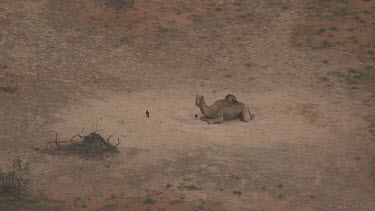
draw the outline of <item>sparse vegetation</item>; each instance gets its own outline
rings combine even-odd
[[[348,3],[348,0],[336,0],[336,2],[343,3]]]
[[[238,190],[234,190],[232,193],[235,195],[241,196],[242,194],[242,192]]]
[[[277,188],[282,188],[284,186],[282,182],[279,182],[277,186]]]
[[[324,82],[328,81],[330,79],[326,76],[320,76],[319,79]]]
[[[194,185],[185,185],[187,186],[183,186],[183,188],[190,191],[193,190],[200,190],[202,189]]]
[[[232,179],[239,180],[240,178],[241,177],[231,174],[229,177]]]
[[[119,207],[119,204],[117,203],[109,203],[111,204],[107,204],[101,207],[100,210],[111,210],[115,209]]]
[[[248,19],[252,17],[254,15],[250,12],[249,12],[239,15],[239,18],[244,19]]]
[[[356,71],[356,69],[352,68],[348,68],[348,72],[351,73],[355,73]]]
[[[373,63],[375,59],[373,56],[375,52],[371,45],[374,39],[374,33],[371,33],[371,27],[368,27],[372,19],[368,19],[368,15],[373,13],[375,6],[370,7],[363,9],[360,2],[352,1],[350,5],[348,0],[319,0],[317,6],[313,1],[307,8],[310,13],[308,16],[314,25],[307,30],[304,27],[298,34],[297,39],[294,41],[297,46],[308,46],[316,50],[320,49],[341,47],[349,49],[352,53],[357,54],[362,63]],[[357,73],[348,72],[349,74],[342,73],[338,74],[348,86],[351,90],[362,89],[372,84],[369,79],[373,77],[371,71],[367,74],[357,70]],[[346,36],[344,37],[339,33],[341,28],[346,30],[342,34]],[[320,77],[321,81],[328,81],[326,77]],[[326,83],[325,86],[330,86],[335,85],[332,83]],[[324,60],[323,63],[328,64],[328,61]],[[365,68],[365,70],[371,70],[371,68]]]
[[[327,40],[325,40],[322,42],[323,46],[328,47],[332,47],[335,45]]]
[[[318,30],[317,33],[319,35],[324,33],[326,31],[324,30],[326,29],[322,28]]]
[[[120,10],[126,10],[134,5],[135,1],[136,0],[106,0],[106,6],[113,9]]]
[[[16,88],[8,86],[0,86],[0,92],[13,93],[14,93],[18,90]]]
[[[373,31],[374,5],[362,3],[371,1],[325,0],[293,2],[258,1],[197,1],[192,4],[188,1],[165,2],[161,1],[103,0],[99,1],[42,2],[33,0],[32,5],[20,3],[4,6],[4,33],[5,37],[3,59],[10,66],[0,63],[0,96],[5,98],[0,110],[2,135],[9,141],[0,153],[18,153],[28,158],[39,160],[34,173],[41,177],[40,197],[50,196],[68,200],[75,196],[82,196],[82,200],[65,202],[69,210],[95,209],[108,203],[102,210],[125,209],[154,209],[152,204],[180,209],[214,209],[228,208],[251,209],[272,197],[269,207],[297,207],[302,204],[308,208],[331,207],[368,209],[373,204],[370,198],[350,194],[354,188],[359,195],[367,194],[366,184],[352,178],[358,174],[375,180],[375,169],[371,166],[368,141],[375,131],[375,126],[366,128],[365,121],[372,121],[366,111],[373,107],[374,101],[371,90],[366,90],[365,83],[374,84],[375,41]],[[221,96],[227,91],[238,92],[239,98],[253,103],[254,109],[267,116],[246,126],[235,123],[212,126],[198,125],[196,111],[191,111],[192,103],[188,98],[195,90],[210,93],[208,100]],[[62,131],[69,131],[73,126],[88,124],[100,117],[107,131],[115,131],[124,137],[129,137],[129,146],[113,160],[96,161],[80,159],[70,155],[93,155],[118,152],[117,141],[95,131],[66,140],[51,139],[48,152],[39,144],[43,136],[40,131],[60,126]],[[145,107],[154,110],[154,118],[145,119],[141,110]],[[337,171],[335,157],[347,151],[347,156],[339,157],[345,166]],[[53,210],[46,205],[30,206],[31,210]],[[283,154],[274,151],[280,146],[290,147],[289,151]],[[324,175],[323,180],[311,186],[310,182],[320,175]],[[127,190],[117,184],[128,186],[135,192],[122,194]],[[68,183],[72,178],[76,187],[60,186]],[[5,170],[0,170],[0,182],[4,180]],[[300,26],[300,35],[291,37]],[[54,153],[64,153],[65,157],[56,157]],[[295,42],[300,47],[290,46],[290,42]],[[80,95],[88,99],[80,103]],[[95,187],[100,179],[107,179]],[[93,112],[92,116],[81,111]],[[357,147],[351,147],[353,139]],[[10,74],[16,75],[8,80]]]
[[[366,66],[365,69],[369,71],[373,71],[375,68],[372,66]]]
[[[349,12],[348,11],[346,8],[341,8],[337,10],[332,14],[335,16],[339,17],[343,17],[347,16]]]
[[[330,26],[330,30],[337,31],[339,29],[335,26],[331,27]]]
[[[23,199],[26,195],[31,183],[30,172],[30,163],[24,161],[20,159],[16,159],[11,161],[7,169],[0,169],[0,193],[3,194],[7,195],[11,197],[19,200]]]
[[[182,203],[182,200],[176,199],[172,200],[171,201],[170,199],[169,204],[177,204]]]
[[[68,210],[62,205],[51,205],[44,203],[38,203],[34,205],[33,205],[31,209],[31,211],[63,211]],[[5,210],[3,211],[12,210],[14,209],[4,209]],[[0,210],[3,210],[3,209],[1,207],[0,205]]]
[[[149,197],[148,197],[144,199],[144,204],[154,204],[157,200],[153,198]]]
[[[198,208],[201,209],[203,209],[204,208],[206,203],[205,202],[205,201],[201,199],[199,202]]]

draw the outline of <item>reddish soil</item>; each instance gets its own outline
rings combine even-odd
[[[2,0],[0,4],[0,139],[0,167],[4,167],[9,160],[20,158],[31,162],[31,177],[33,181],[28,201],[15,202],[4,196],[0,197],[0,210],[239,210],[375,210],[375,141],[375,5],[374,1],[318,0],[283,0],[225,1],[221,0],[187,1],[136,0],[129,8],[119,8],[109,0],[69,0],[65,1],[47,0],[20,1]],[[98,159],[87,158],[69,153],[42,153],[47,142],[55,138],[51,130],[57,131],[59,140],[67,140],[83,129],[88,133],[97,129],[105,138],[113,134],[113,140],[120,140],[119,153]],[[248,106],[256,116],[252,121],[245,123],[238,120],[211,126],[195,117],[201,113],[194,103],[196,93],[204,95],[208,105],[230,93]],[[150,119],[145,116],[145,110],[150,110]]]

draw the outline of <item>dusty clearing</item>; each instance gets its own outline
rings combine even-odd
[[[63,1],[49,0],[15,1],[4,0],[0,2],[0,132],[0,163],[2,167],[11,159],[20,158],[31,162],[33,184],[31,194],[32,200],[17,203],[0,196],[0,210],[20,209],[79,210],[272,210],[375,210],[375,205],[375,76],[375,1],[315,0],[255,0],[251,1],[237,0],[197,0],[187,1],[135,0],[134,4],[120,5],[131,1],[94,0]],[[57,131],[61,140],[68,139],[83,129],[88,132],[98,128],[100,133],[120,140],[119,153],[98,159],[83,158],[75,155],[42,153],[39,149],[55,137],[51,130]],[[247,104],[256,116],[251,122],[232,121],[217,125],[210,125],[193,117],[201,112],[193,103],[197,93],[204,95],[209,104],[231,93],[236,95],[238,100]],[[150,119],[145,116],[145,110],[150,110]]]

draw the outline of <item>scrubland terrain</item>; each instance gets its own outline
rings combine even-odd
[[[1,0],[0,5],[0,165],[3,170],[13,159],[21,159],[30,163],[30,187],[25,200],[12,200],[4,189],[0,199],[0,210],[267,210],[375,210],[375,204],[375,2],[370,0],[251,0],[195,0],[187,1],[165,0],[65,0],[35,0],[23,1]],[[194,103],[196,93],[204,95],[208,105],[232,92],[239,101],[246,103],[256,116],[251,122],[231,121],[211,126],[194,116],[201,113]],[[45,145],[56,138],[60,141],[68,140],[83,129],[84,135],[94,130],[118,144],[118,153],[99,157],[86,157],[73,153],[60,153],[53,144]],[[147,109],[150,113],[150,119],[144,114]]]

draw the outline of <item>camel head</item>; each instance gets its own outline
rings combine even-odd
[[[196,96],[195,105],[198,106],[204,101],[203,96],[197,94]]]

